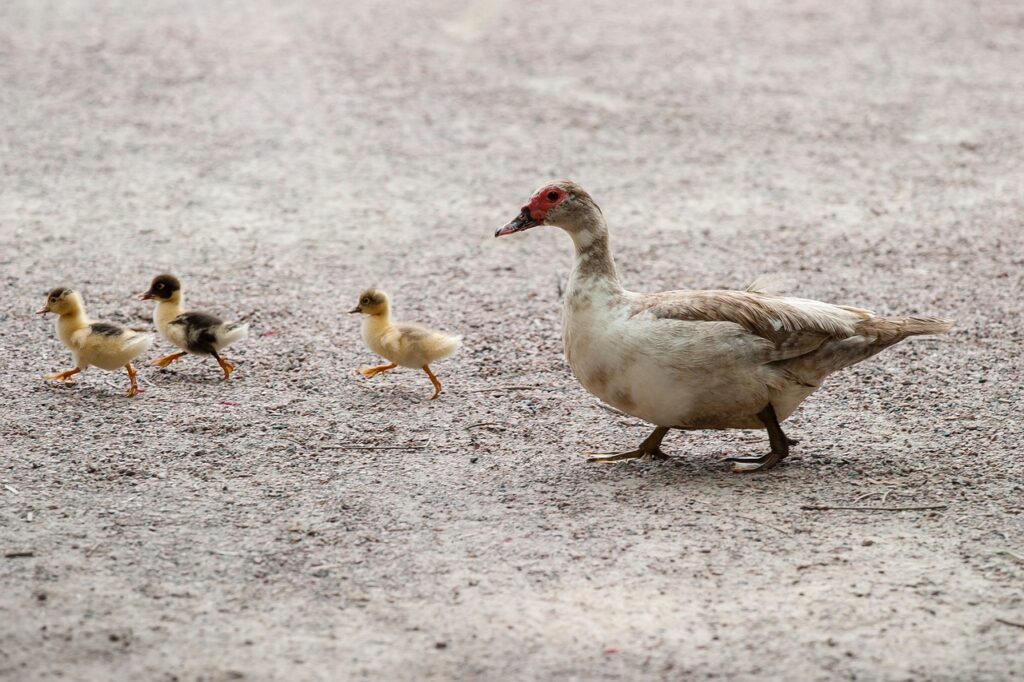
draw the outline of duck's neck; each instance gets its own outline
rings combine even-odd
[[[368,331],[375,334],[383,334],[392,326],[392,322],[389,310],[379,314],[366,316],[364,323],[364,328]]]
[[[73,311],[59,316],[56,322],[56,328],[57,334],[61,341],[67,346],[71,346],[72,335],[76,332],[86,327],[89,323],[88,319],[83,308],[78,308]]]
[[[83,308],[77,308],[71,312],[63,314],[58,317],[57,324],[59,330],[63,332],[65,331],[70,332],[76,331],[87,326],[89,323],[88,319]]]
[[[598,213],[591,218],[586,228],[568,232],[573,239],[576,255],[575,264],[572,275],[572,280],[581,283],[603,284],[616,291],[621,289],[614,261],[609,245],[608,230],[603,217]]]
[[[154,321],[158,327],[169,322],[180,315],[184,312],[184,306],[183,297],[179,294],[168,300],[159,300],[154,311]]]

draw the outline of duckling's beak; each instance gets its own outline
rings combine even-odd
[[[140,300],[151,300],[155,298],[155,296],[152,292],[146,291],[148,292],[139,293],[136,297]]]
[[[43,305],[40,309],[36,311],[36,314],[45,314],[51,312],[51,311],[48,305]]]
[[[531,214],[529,206],[524,206],[518,216],[495,232],[495,237],[503,236],[526,230],[535,226],[542,224],[542,221],[534,219]]]
[[[348,311],[350,314],[363,312],[360,306],[355,306],[352,310]]]

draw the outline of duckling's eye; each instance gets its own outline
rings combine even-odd
[[[369,298],[367,297],[368,298],[363,298],[361,302],[362,305],[369,305],[371,302]]]
[[[552,191],[547,194],[547,199],[552,202],[556,201],[559,197],[558,193],[554,191]]]

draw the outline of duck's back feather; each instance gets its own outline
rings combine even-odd
[[[192,353],[210,355],[215,354],[228,345],[247,336],[248,328],[247,324],[227,323],[217,316],[205,312],[191,311],[180,314],[171,320],[168,326],[168,337],[177,345]]]
[[[856,328],[859,323],[874,316],[870,310],[835,305],[807,299],[778,296],[751,291],[717,290],[694,290],[635,295],[632,301],[632,315],[648,312],[657,318],[692,321],[732,322],[752,333],[775,342],[786,338],[793,333],[807,333],[829,337],[844,338],[857,334]]]

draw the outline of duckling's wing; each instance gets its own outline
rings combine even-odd
[[[190,352],[200,354],[212,354],[216,352],[217,337],[216,331],[224,323],[219,317],[203,312],[186,312],[172,319],[170,323],[181,329],[186,349]]]
[[[458,349],[461,343],[461,337],[454,336],[418,324],[401,322],[394,325],[399,334],[402,353],[409,354],[415,353],[423,358],[424,362],[431,362],[450,355]]]
[[[114,323],[106,322],[92,322],[71,334],[71,344],[75,347],[80,349],[93,342],[110,342],[132,331],[122,326]]]
[[[93,322],[88,325],[91,333],[109,337],[117,337],[122,335],[127,331],[126,328],[116,324],[107,322]]]

